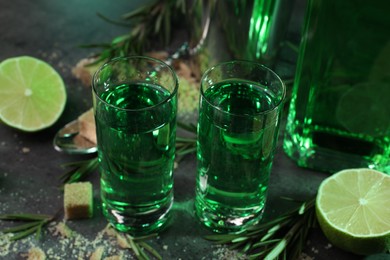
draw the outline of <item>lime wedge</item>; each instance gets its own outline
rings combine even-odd
[[[48,127],[55,123],[62,113],[64,109],[66,101],[66,92],[63,80],[59,74],[49,64],[35,58],[26,56],[21,56],[7,59],[0,63],[0,119],[6,124],[12,127],[25,131],[31,132],[40,130]]]
[[[318,221],[322,230],[331,243],[340,248],[358,254],[365,255],[382,252],[390,249],[390,176],[375,170],[367,169],[348,169],[339,172],[324,180],[320,186],[316,200],[316,208]]]

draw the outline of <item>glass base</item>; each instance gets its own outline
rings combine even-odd
[[[258,224],[262,218],[264,210],[264,204],[260,207],[252,208],[248,209],[240,208],[235,208],[225,207],[221,205],[212,205],[208,203],[198,196],[197,195],[195,202],[195,208],[196,214],[201,223],[215,232],[220,233],[234,233],[242,231],[251,226]]]
[[[284,150],[287,155],[296,162],[298,166],[322,171],[332,173],[342,170],[352,168],[368,168],[378,170],[390,175],[390,161],[388,156],[389,150],[386,146],[385,142],[381,142],[382,146],[377,145],[376,143],[357,138],[351,135],[321,131],[323,132],[317,132],[306,128],[302,130],[291,128],[286,133],[283,145]],[[306,133],[307,137],[301,133]]]
[[[164,205],[155,205],[146,209],[145,207],[120,207],[114,208],[109,205],[103,201],[102,205],[103,207],[103,213],[106,218],[113,226],[113,227],[119,231],[131,234],[133,237],[142,236],[158,232],[165,228],[170,218],[170,211],[172,207],[173,203],[173,197]]]

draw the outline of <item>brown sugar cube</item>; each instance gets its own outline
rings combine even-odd
[[[95,121],[94,116],[93,109],[89,109],[89,110],[80,115],[78,119],[79,127],[79,135],[83,136],[85,138],[95,144],[97,144],[96,131]]]
[[[65,184],[64,191],[64,199],[65,219],[76,219],[91,218],[93,214],[93,197],[92,184],[89,182],[76,182],[78,183]]]

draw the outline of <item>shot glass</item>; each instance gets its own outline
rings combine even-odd
[[[178,80],[173,70],[163,62],[149,57],[133,56],[134,57],[117,58],[108,62],[98,69],[93,78],[93,101],[97,135],[99,167],[100,165],[101,195],[103,212],[108,221],[118,230],[135,235],[142,235],[157,231],[166,224],[173,201],[173,168],[175,152],[177,101]]]
[[[284,84],[277,74],[261,64],[247,61],[233,61],[220,64],[206,71],[201,80],[201,90],[198,128],[196,193],[195,204],[196,214],[202,223],[216,232],[237,232],[257,223],[261,220],[265,205],[269,178],[278,137],[281,113],[286,91]]]

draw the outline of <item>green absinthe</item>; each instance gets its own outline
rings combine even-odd
[[[101,191],[104,213],[110,222],[119,230],[137,234],[147,233],[155,230],[166,222],[173,200],[172,188],[173,184],[173,161],[175,150],[175,138],[176,120],[174,111],[176,107],[176,98],[165,101],[171,94],[161,86],[134,82],[115,86],[110,86],[108,90],[100,95],[99,99],[95,99],[96,120],[101,178]]]
[[[305,24],[305,31],[300,51],[286,130],[284,148],[287,154],[301,166],[327,171],[333,173],[342,169],[367,167],[390,173],[390,33],[390,17],[388,13],[390,2],[386,0],[375,0],[371,1],[357,0],[331,1],[319,0],[309,0]]]
[[[278,129],[277,119],[278,115],[277,109],[265,114],[260,114],[265,111],[271,110],[277,106],[271,93],[264,86],[237,80],[229,80],[217,84],[207,89],[201,99],[201,105],[198,128],[198,169],[196,195],[196,212],[204,224],[211,227],[216,231],[237,231],[248,225],[258,222],[262,216],[267,190],[267,186],[273,158]]]

